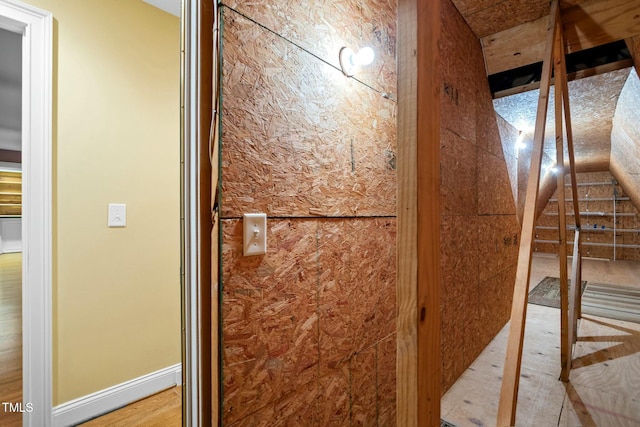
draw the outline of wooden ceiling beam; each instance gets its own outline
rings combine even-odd
[[[622,60],[601,65],[567,74],[567,81],[572,81],[607,73],[618,70],[627,68],[634,65],[634,61],[630,59],[624,59]],[[496,92],[493,94],[493,98],[496,99],[532,90],[539,89],[540,85],[540,81],[530,83]],[[555,80],[553,77],[550,82],[555,86]]]
[[[633,37],[640,38],[640,0],[588,0],[580,4],[564,10],[562,14],[563,32],[565,43],[565,52],[570,53]],[[487,75],[489,75],[542,61],[545,50],[545,42],[549,17],[545,16],[536,20],[519,25],[481,39],[484,53]]]

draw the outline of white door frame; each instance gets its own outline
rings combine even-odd
[[[0,0],[0,27],[23,35],[22,44],[22,172],[23,204],[22,227],[23,248],[22,285],[23,376],[23,404],[31,403],[32,412],[24,412],[23,426],[34,427],[49,427],[52,420],[52,312],[51,305],[52,283],[52,198],[51,194],[52,178],[51,170],[52,136],[52,14],[16,0]]]

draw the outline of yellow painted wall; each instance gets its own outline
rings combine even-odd
[[[54,110],[53,185],[54,273],[53,366],[54,406],[180,362],[179,203],[179,19],[138,0],[25,0],[33,5],[52,12],[54,17]],[[110,202],[127,204],[127,228],[107,228],[107,206]]]

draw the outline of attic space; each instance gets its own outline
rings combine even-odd
[[[218,197],[214,217],[219,228],[219,321],[220,389],[220,418],[224,425],[402,425],[398,343],[402,305],[397,288],[403,259],[397,255],[402,245],[400,215],[400,140],[406,131],[401,124],[399,15],[409,2],[402,0],[247,2],[229,0],[219,6],[219,121],[214,166],[220,168],[213,181]],[[540,151],[542,160],[537,203],[526,203],[529,176],[534,176],[536,112],[545,79],[543,70],[550,10],[547,0],[441,0],[437,99],[438,193],[433,197],[437,221],[426,233],[438,237],[439,344],[436,382],[442,417],[456,426],[495,425],[510,320],[527,218],[534,217],[531,270],[526,283],[531,292],[548,277],[559,279],[560,236],[566,234],[566,249],[573,254],[573,235],[581,235],[587,286],[591,282],[640,287],[640,165],[640,82],[633,62],[640,51],[640,30],[632,18],[640,11],[640,0],[573,0],[560,2],[566,56],[605,46],[573,57],[568,82],[579,212],[573,212],[572,187],[557,188],[557,173],[572,177],[567,150],[564,164],[557,166],[553,83]],[[565,402],[565,383],[559,380],[560,308],[530,308],[523,365],[536,374],[527,352],[545,355],[544,379],[535,384],[522,379],[524,402],[548,396],[548,384],[560,405],[551,417],[575,417],[578,406]],[[268,244],[264,255],[244,256],[246,213],[266,213]],[[373,48],[374,61],[345,73],[344,49]],[[591,331],[604,324],[638,338],[638,324],[596,316]],[[582,366],[602,367],[578,341],[573,381]],[[628,399],[629,408],[616,408],[628,419],[640,420],[638,409]],[[561,234],[559,218],[566,204],[569,221]],[[585,404],[609,408],[585,394]],[[518,425],[526,425],[527,415],[520,414]],[[590,414],[599,423],[601,414]]]

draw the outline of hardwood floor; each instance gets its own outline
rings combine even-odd
[[[22,277],[22,253],[17,253],[0,255],[0,402],[7,402],[18,403],[22,402],[22,319],[21,306],[22,291],[21,287]],[[0,405],[0,426],[22,426],[22,420],[21,413],[11,413],[4,410],[4,405]]]
[[[168,427],[181,426],[182,415],[181,402],[182,387],[174,387],[126,406],[120,409],[94,419],[82,424],[83,427],[128,427],[134,426],[157,427]]]
[[[516,424],[520,426],[561,426],[565,427],[609,426],[613,427],[640,426],[640,356],[640,324],[626,322],[584,315],[579,327],[578,341],[574,349],[570,382],[566,384],[558,380],[560,371],[560,312],[556,309],[529,304],[526,327]],[[508,331],[506,326],[442,399],[442,417],[459,427],[495,426]],[[582,279],[610,283],[640,286],[640,262],[585,260]],[[558,277],[558,259],[535,256],[533,261],[531,283],[533,287],[546,276]]]

